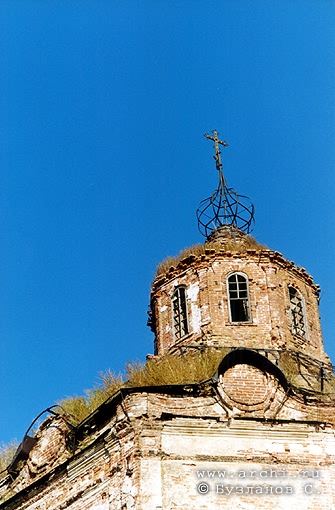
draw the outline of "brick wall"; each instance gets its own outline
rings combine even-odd
[[[182,353],[187,364],[187,353],[195,346],[239,347],[239,349],[223,349],[216,377],[197,384],[122,389],[73,431],[64,417],[48,417],[36,434],[37,441],[26,460],[21,461],[18,471],[0,482],[0,510],[211,510],[215,509],[328,510],[335,508],[335,400],[331,382],[327,382],[328,393],[315,388],[321,361],[330,362],[323,349],[318,307],[318,288],[306,271],[285,260],[279,253],[264,249],[244,249],[242,235],[240,252],[207,248],[202,255],[190,256],[156,278],[153,284],[151,302],[155,332],[156,354]],[[246,274],[249,285],[251,321],[231,323],[226,278],[235,272]],[[175,338],[172,321],[171,297],[179,285],[185,286],[189,333],[179,339]],[[298,290],[302,296],[307,319],[305,339],[292,332],[289,286]],[[301,367],[294,384],[286,377],[292,364]]]
[[[184,262],[164,275],[160,275],[153,284],[152,297],[152,305],[156,326],[156,347],[158,356],[174,350],[181,345],[190,345],[204,340],[208,345],[239,346],[263,348],[300,350],[316,358],[328,360],[324,353],[318,306],[318,288],[307,273],[286,260],[279,253],[268,250],[249,250],[243,253],[223,252],[216,252],[194,258],[185,270]],[[231,323],[228,308],[227,277],[234,272],[241,272],[247,275],[249,283],[251,314],[252,319],[250,323]],[[178,340],[174,337],[172,321],[171,296],[178,285],[185,285],[187,289],[187,302],[190,330],[189,334]],[[298,289],[303,297],[307,321],[307,337],[303,338],[292,334],[288,285]]]
[[[51,423],[56,430],[61,421],[53,417],[40,433],[38,441],[16,480],[7,480],[7,486],[12,492],[13,496],[0,506],[0,510],[182,510],[211,510],[215,508],[259,508],[279,510],[286,508],[309,510],[333,509],[335,502],[335,443],[334,426],[327,418],[335,408],[323,402],[305,403],[302,395],[288,395],[273,375],[269,377],[258,369],[243,363],[226,369],[218,383],[204,383],[201,388],[176,387],[168,392],[153,390],[146,392],[132,391],[101,421],[95,415],[86,426],[82,441],[76,444],[76,451],[58,457],[56,453],[64,448],[63,434],[58,436],[58,441],[50,440]],[[52,463],[46,465],[40,453],[47,443]],[[319,421],[309,419],[310,407],[319,408]],[[32,472],[29,468],[33,459],[42,463]],[[246,408],[246,399],[250,394],[250,407]],[[245,389],[239,393],[236,381]]]

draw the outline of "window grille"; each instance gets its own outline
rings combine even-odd
[[[248,283],[247,277],[239,273],[234,273],[228,277],[228,286],[229,304],[230,318],[231,322],[250,322],[251,320],[250,305]]]
[[[175,291],[172,297],[172,302],[173,324],[174,335],[177,340],[190,332],[189,331],[188,324],[186,294],[186,288],[180,285]]]
[[[302,337],[306,337],[306,324],[305,317],[304,304],[303,299],[299,291],[293,287],[289,287],[290,307],[291,314],[291,318],[292,334],[298,335]]]

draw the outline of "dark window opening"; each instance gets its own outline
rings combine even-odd
[[[174,335],[176,339],[181,338],[189,332],[188,323],[187,311],[186,292],[186,287],[178,287],[175,291],[172,298],[173,325]]]
[[[231,322],[249,322],[251,319],[249,298],[248,285],[247,278],[241,274],[235,273],[228,278],[229,308],[230,306],[230,318]]]

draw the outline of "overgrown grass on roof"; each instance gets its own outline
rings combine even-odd
[[[184,355],[168,355],[158,359],[154,358],[150,359],[145,363],[137,362],[130,362],[126,365],[125,374],[115,374],[109,370],[99,375],[100,379],[100,384],[92,389],[85,391],[85,395],[66,398],[58,403],[60,408],[64,410],[74,425],[78,425],[82,421],[94,411],[105,401],[118,391],[121,387],[132,387],[159,386],[177,384],[188,384],[200,382],[209,378],[214,374],[220,361],[226,352],[225,349],[206,348],[206,351],[189,353]]]
[[[88,390],[86,390],[84,395],[68,397],[58,402],[60,409],[64,410],[70,420],[74,425],[78,425],[82,421],[90,414],[94,411],[105,401],[119,390],[124,384],[124,378],[122,374],[116,374],[109,370],[98,375],[100,380],[98,386]]]
[[[225,251],[239,252],[242,253],[249,249],[269,249],[264,245],[260,244],[253,236],[248,235],[241,240],[236,241],[234,240],[227,240],[223,243],[219,242],[215,242],[203,244],[197,244],[182,250],[177,256],[170,256],[163,260],[158,266],[156,272],[156,276],[166,273],[171,267],[176,267],[181,260],[191,255],[200,256],[205,254],[206,250]]]
[[[228,353],[229,349],[221,347],[221,348],[208,347],[203,351],[194,351],[181,355],[168,355],[158,358],[150,358],[146,363],[138,362],[131,362],[126,365],[125,374],[116,374],[109,370],[99,375],[99,384],[90,390],[86,390],[84,395],[69,397],[58,402],[60,409],[64,411],[73,425],[77,425],[95,411],[99,406],[123,387],[134,387],[157,386],[198,383],[208,379],[213,376],[224,356]],[[283,351],[280,355],[279,366],[283,371],[290,384],[301,386],[301,369],[306,374],[307,367],[299,365],[297,353],[290,351]],[[6,445],[0,446],[0,479],[6,475],[6,469],[11,462],[19,444],[14,441]],[[320,383],[318,369],[309,367],[311,377],[310,380],[314,383],[310,389],[320,391],[319,387]],[[335,377],[331,374],[325,382],[325,393],[333,394],[335,390]]]
[[[9,443],[5,445],[1,445],[0,448],[0,479],[6,476],[7,472],[6,468],[9,466],[13,459],[15,454],[18,447],[18,442],[14,440]]]
[[[198,383],[211,377],[215,372],[219,363],[227,351],[223,349],[208,348],[202,352],[198,351],[184,355],[168,355],[158,359],[150,359],[144,364],[137,364],[131,363],[126,366],[128,377],[126,386],[158,386],[165,385]]]
[[[134,387],[157,386],[198,383],[212,377],[224,356],[228,353],[228,349],[207,347],[204,351],[194,351],[181,355],[168,355],[158,358],[151,358],[144,363],[140,362],[129,362],[126,366],[124,374],[115,374],[109,370],[99,375],[100,379],[99,385],[89,390],[82,396],[69,397],[59,402],[60,407],[64,409],[73,424],[77,425],[93,412],[105,401],[123,387]],[[302,383],[301,374],[301,368],[306,373],[305,367],[300,367],[297,356],[293,352],[283,351],[280,355],[280,367],[283,371],[289,383],[299,387]],[[320,383],[317,372],[313,373],[310,366],[310,390],[319,391]],[[335,389],[333,376],[329,381],[325,381],[325,392],[333,393]]]
[[[321,365],[318,363],[313,363],[307,358],[302,357],[297,353],[293,351],[284,351],[280,353],[279,363],[279,367],[283,372],[290,384],[295,387],[302,387],[309,390],[317,392],[321,392],[321,378],[320,371]],[[331,370],[325,368],[324,378],[322,382],[323,387],[322,391],[324,395],[335,393],[335,377]]]

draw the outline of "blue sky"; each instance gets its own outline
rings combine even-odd
[[[153,352],[153,337],[146,325],[150,286],[157,264],[168,255],[175,255],[185,247],[204,240],[197,230],[195,211],[200,201],[215,190],[217,175],[212,157],[212,144],[202,136],[215,128],[230,145],[223,153],[224,170],[229,184],[252,199],[256,210],[255,238],[307,269],[323,289],[320,308],[326,349],[335,364],[335,353],[333,333],[335,301],[334,241],[335,41],[335,2],[326,0],[215,0],[91,0],[0,0],[0,251],[0,409],[0,443],[20,438],[38,413],[65,396],[79,394],[98,383],[98,373],[109,368],[120,372],[128,360],[144,360],[147,353]]]

